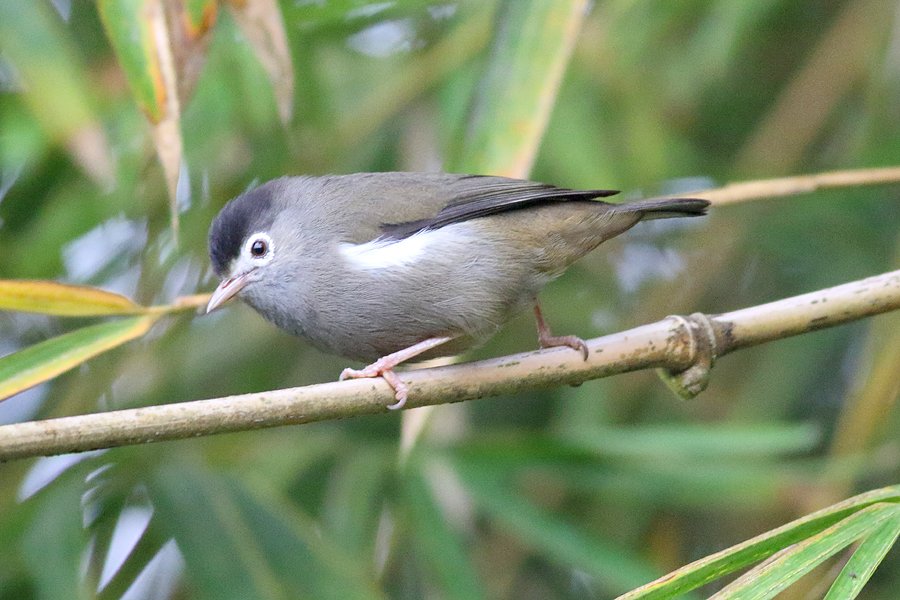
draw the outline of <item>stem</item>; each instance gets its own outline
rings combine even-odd
[[[610,375],[649,368],[663,368],[673,372],[684,372],[704,360],[702,347],[713,354],[705,362],[741,348],[841,324],[900,308],[900,270],[731,313],[703,317],[714,334],[701,345],[688,318],[676,317],[587,341],[590,352],[587,362],[569,348],[557,348],[468,363],[402,373],[410,389],[409,408],[470,400],[536,388],[578,383]],[[342,418],[385,412],[393,397],[389,386],[381,379],[337,382],[212,399],[37,421],[0,426],[0,460],[47,455]]]
[[[710,200],[716,206],[753,200],[789,196],[810,193],[821,190],[869,185],[883,185],[900,183],[900,167],[886,167],[882,168],[859,169],[827,172],[770,179],[755,180],[744,182],[731,183],[719,188],[697,192],[695,196]]]

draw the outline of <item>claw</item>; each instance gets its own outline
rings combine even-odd
[[[403,408],[408,398],[408,387],[397,375],[394,371],[379,364],[380,360],[362,369],[358,369],[345,368],[339,376],[340,381],[353,378],[372,378],[381,377],[394,391],[395,403],[387,405],[387,409],[396,410]]]
[[[409,392],[409,388],[400,378],[393,369],[397,365],[450,340],[449,336],[439,338],[430,338],[410,347],[385,356],[362,369],[344,368],[339,377],[340,381],[352,378],[369,378],[382,377],[393,390],[396,402],[386,406],[391,410],[398,410],[405,406]]]
[[[398,410],[403,408],[406,403],[408,395],[408,387],[397,375],[393,370],[385,370],[381,375],[390,386],[394,389],[395,403],[387,405],[387,408],[391,410]]]
[[[580,352],[584,360],[587,361],[589,357],[589,350],[584,340],[574,335],[560,336],[556,336],[552,335],[549,328],[543,318],[539,304],[536,303],[534,309],[538,331],[539,344],[541,348],[547,348],[565,346],[569,347]]]
[[[583,339],[573,335],[566,336],[546,336],[539,340],[541,348],[545,348],[566,346],[578,351],[582,354],[583,360],[588,360],[589,356],[589,351],[587,346]]]

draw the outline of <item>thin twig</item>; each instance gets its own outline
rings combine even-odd
[[[709,200],[716,205],[736,203],[751,200],[797,195],[826,189],[870,185],[900,184],[900,167],[886,167],[880,168],[861,169],[837,171],[770,179],[731,183],[719,188],[691,194]]]
[[[647,368],[662,368],[675,373],[686,373],[729,352],[760,343],[821,329],[900,308],[900,270],[846,284],[721,315],[665,318],[661,321],[588,341],[589,359],[583,362],[580,353],[561,348],[526,353],[477,362],[406,372],[402,377],[410,386],[409,408],[475,399],[541,387],[574,384],[610,375]],[[393,399],[392,390],[380,379],[346,381],[211,399],[0,426],[0,460],[55,454],[350,417],[385,412]]]

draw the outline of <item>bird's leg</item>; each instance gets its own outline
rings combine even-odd
[[[393,411],[401,408],[405,405],[408,395],[408,387],[393,370],[396,366],[452,339],[451,337],[438,337],[427,339],[412,346],[387,355],[362,369],[345,368],[338,379],[343,380],[350,378],[367,378],[382,377],[394,391],[397,402],[386,406]]]
[[[535,300],[534,310],[537,326],[539,343],[541,348],[546,348],[564,346],[580,351],[584,360],[588,360],[589,352],[587,346],[583,339],[573,335],[561,336],[553,336],[543,317],[539,303]]]

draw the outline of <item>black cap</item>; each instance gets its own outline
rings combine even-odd
[[[226,276],[230,264],[239,254],[243,243],[251,233],[268,230],[274,221],[273,198],[281,181],[274,180],[232,199],[220,212],[211,225],[209,236],[209,251],[213,268],[220,277]]]

